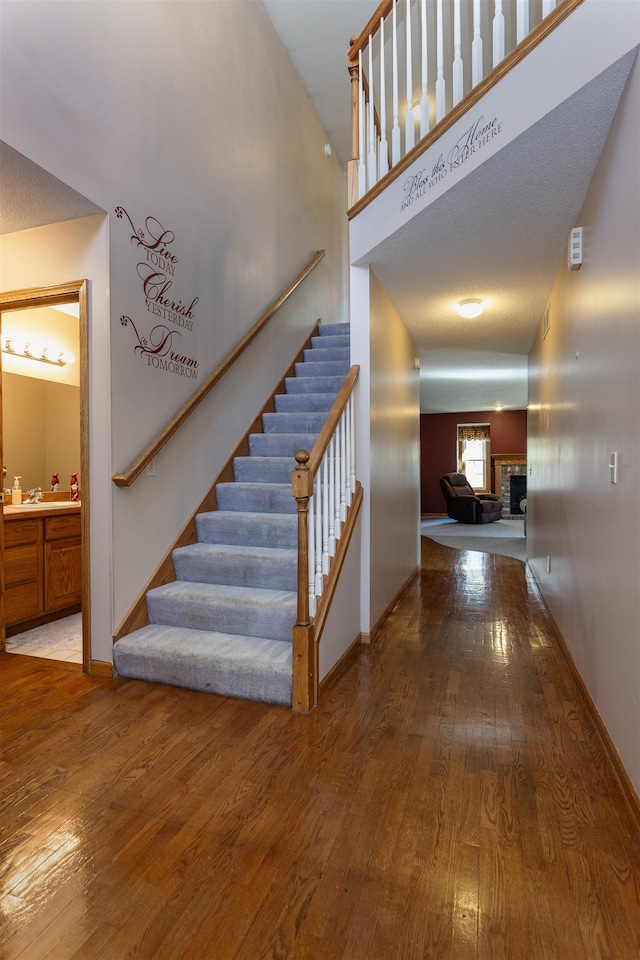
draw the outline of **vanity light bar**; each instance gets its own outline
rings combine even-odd
[[[6,337],[2,347],[2,352],[14,356],[19,356],[24,358],[59,366],[65,366],[67,362],[64,351],[59,351],[59,356],[55,359],[49,357],[48,353],[50,348],[46,346],[41,347],[39,355],[34,348],[33,344],[29,342],[25,342],[23,350],[16,349],[14,345],[12,337]]]

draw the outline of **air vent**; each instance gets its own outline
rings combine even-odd
[[[569,239],[568,252],[568,269],[572,271],[580,269],[583,261],[582,245],[583,239],[583,234],[582,227],[577,227],[572,229]]]

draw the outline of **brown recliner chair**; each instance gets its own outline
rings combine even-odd
[[[450,518],[463,523],[474,524],[492,522],[502,518],[502,503],[496,494],[476,494],[465,476],[459,473],[449,473],[441,478],[439,482],[446,503],[447,513]]]

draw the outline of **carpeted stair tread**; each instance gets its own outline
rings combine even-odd
[[[297,596],[296,592],[184,581],[174,581],[147,591],[147,605],[150,622],[172,626],[177,626],[249,636],[254,635],[276,640],[290,640],[297,613]]]
[[[345,347],[350,348],[350,337],[348,334],[344,335],[337,334],[339,335],[328,335],[311,337],[312,349],[317,347],[325,350],[328,347]]]
[[[349,371],[349,360],[344,361],[337,361],[317,362],[307,361],[296,363],[294,367],[296,378],[319,377],[340,377],[345,378]]]
[[[301,412],[286,412],[265,413],[262,418],[264,434],[319,434],[326,420],[326,412]]]
[[[332,338],[324,338],[327,345],[304,350],[303,355],[303,362],[349,362],[350,356],[350,348],[336,346],[327,342]]]
[[[245,512],[221,511],[217,510],[196,515],[196,525],[199,541],[207,543],[225,543],[237,545],[266,546],[289,548],[297,548],[297,516],[293,514],[276,514]]]
[[[114,657],[118,674],[123,677],[169,684],[204,692],[290,706],[292,685],[291,642],[251,636],[232,635],[217,631],[205,631],[155,624],[150,624],[119,640],[114,647]]]
[[[236,457],[233,461],[233,468],[235,480],[239,482],[274,483],[284,483],[291,484],[291,477],[295,464],[290,457],[252,457]]]
[[[317,393],[279,394],[275,396],[274,401],[276,412],[281,413],[292,413],[297,412],[308,413],[321,412],[326,416],[335,401],[337,393],[331,392]]]
[[[296,500],[292,497],[291,480],[287,483],[234,482],[216,484],[216,500],[220,511],[268,513],[284,514],[297,512]]]
[[[292,591],[297,589],[297,550],[292,548],[254,547],[243,545],[198,543],[178,548],[173,551],[172,557],[177,580],[214,583],[249,587],[259,587],[276,590]]]
[[[350,335],[350,325],[347,321],[346,323],[324,323],[319,325],[318,330],[318,335],[321,336]]]
[[[249,439],[249,447],[251,456],[280,456],[292,458],[292,471],[295,467],[294,455],[299,450],[311,451],[318,434],[250,434]]]
[[[344,383],[346,373],[338,376],[290,377],[285,379],[285,389],[287,394],[312,393],[312,394],[325,393],[330,393],[336,396]]]

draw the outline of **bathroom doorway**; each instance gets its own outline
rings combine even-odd
[[[26,653],[28,644],[52,648],[80,640],[80,657],[41,653],[45,658],[80,662],[87,673],[90,660],[89,483],[88,370],[88,282],[84,280],[46,287],[0,293],[0,337],[2,348],[0,371],[0,466],[5,462],[5,439],[13,460],[3,481],[3,522],[0,526],[0,649]],[[10,426],[4,419],[2,408],[9,399],[12,405]],[[51,429],[48,441],[39,424],[39,412]],[[16,634],[28,641],[21,652],[15,645]],[[26,433],[40,434],[30,449]],[[20,494],[7,494],[7,489],[20,486]],[[25,336],[26,317],[34,331]],[[31,420],[24,413],[22,430],[21,413],[29,408]],[[57,490],[54,480],[53,472],[58,472]],[[13,476],[25,476],[16,483]]]

